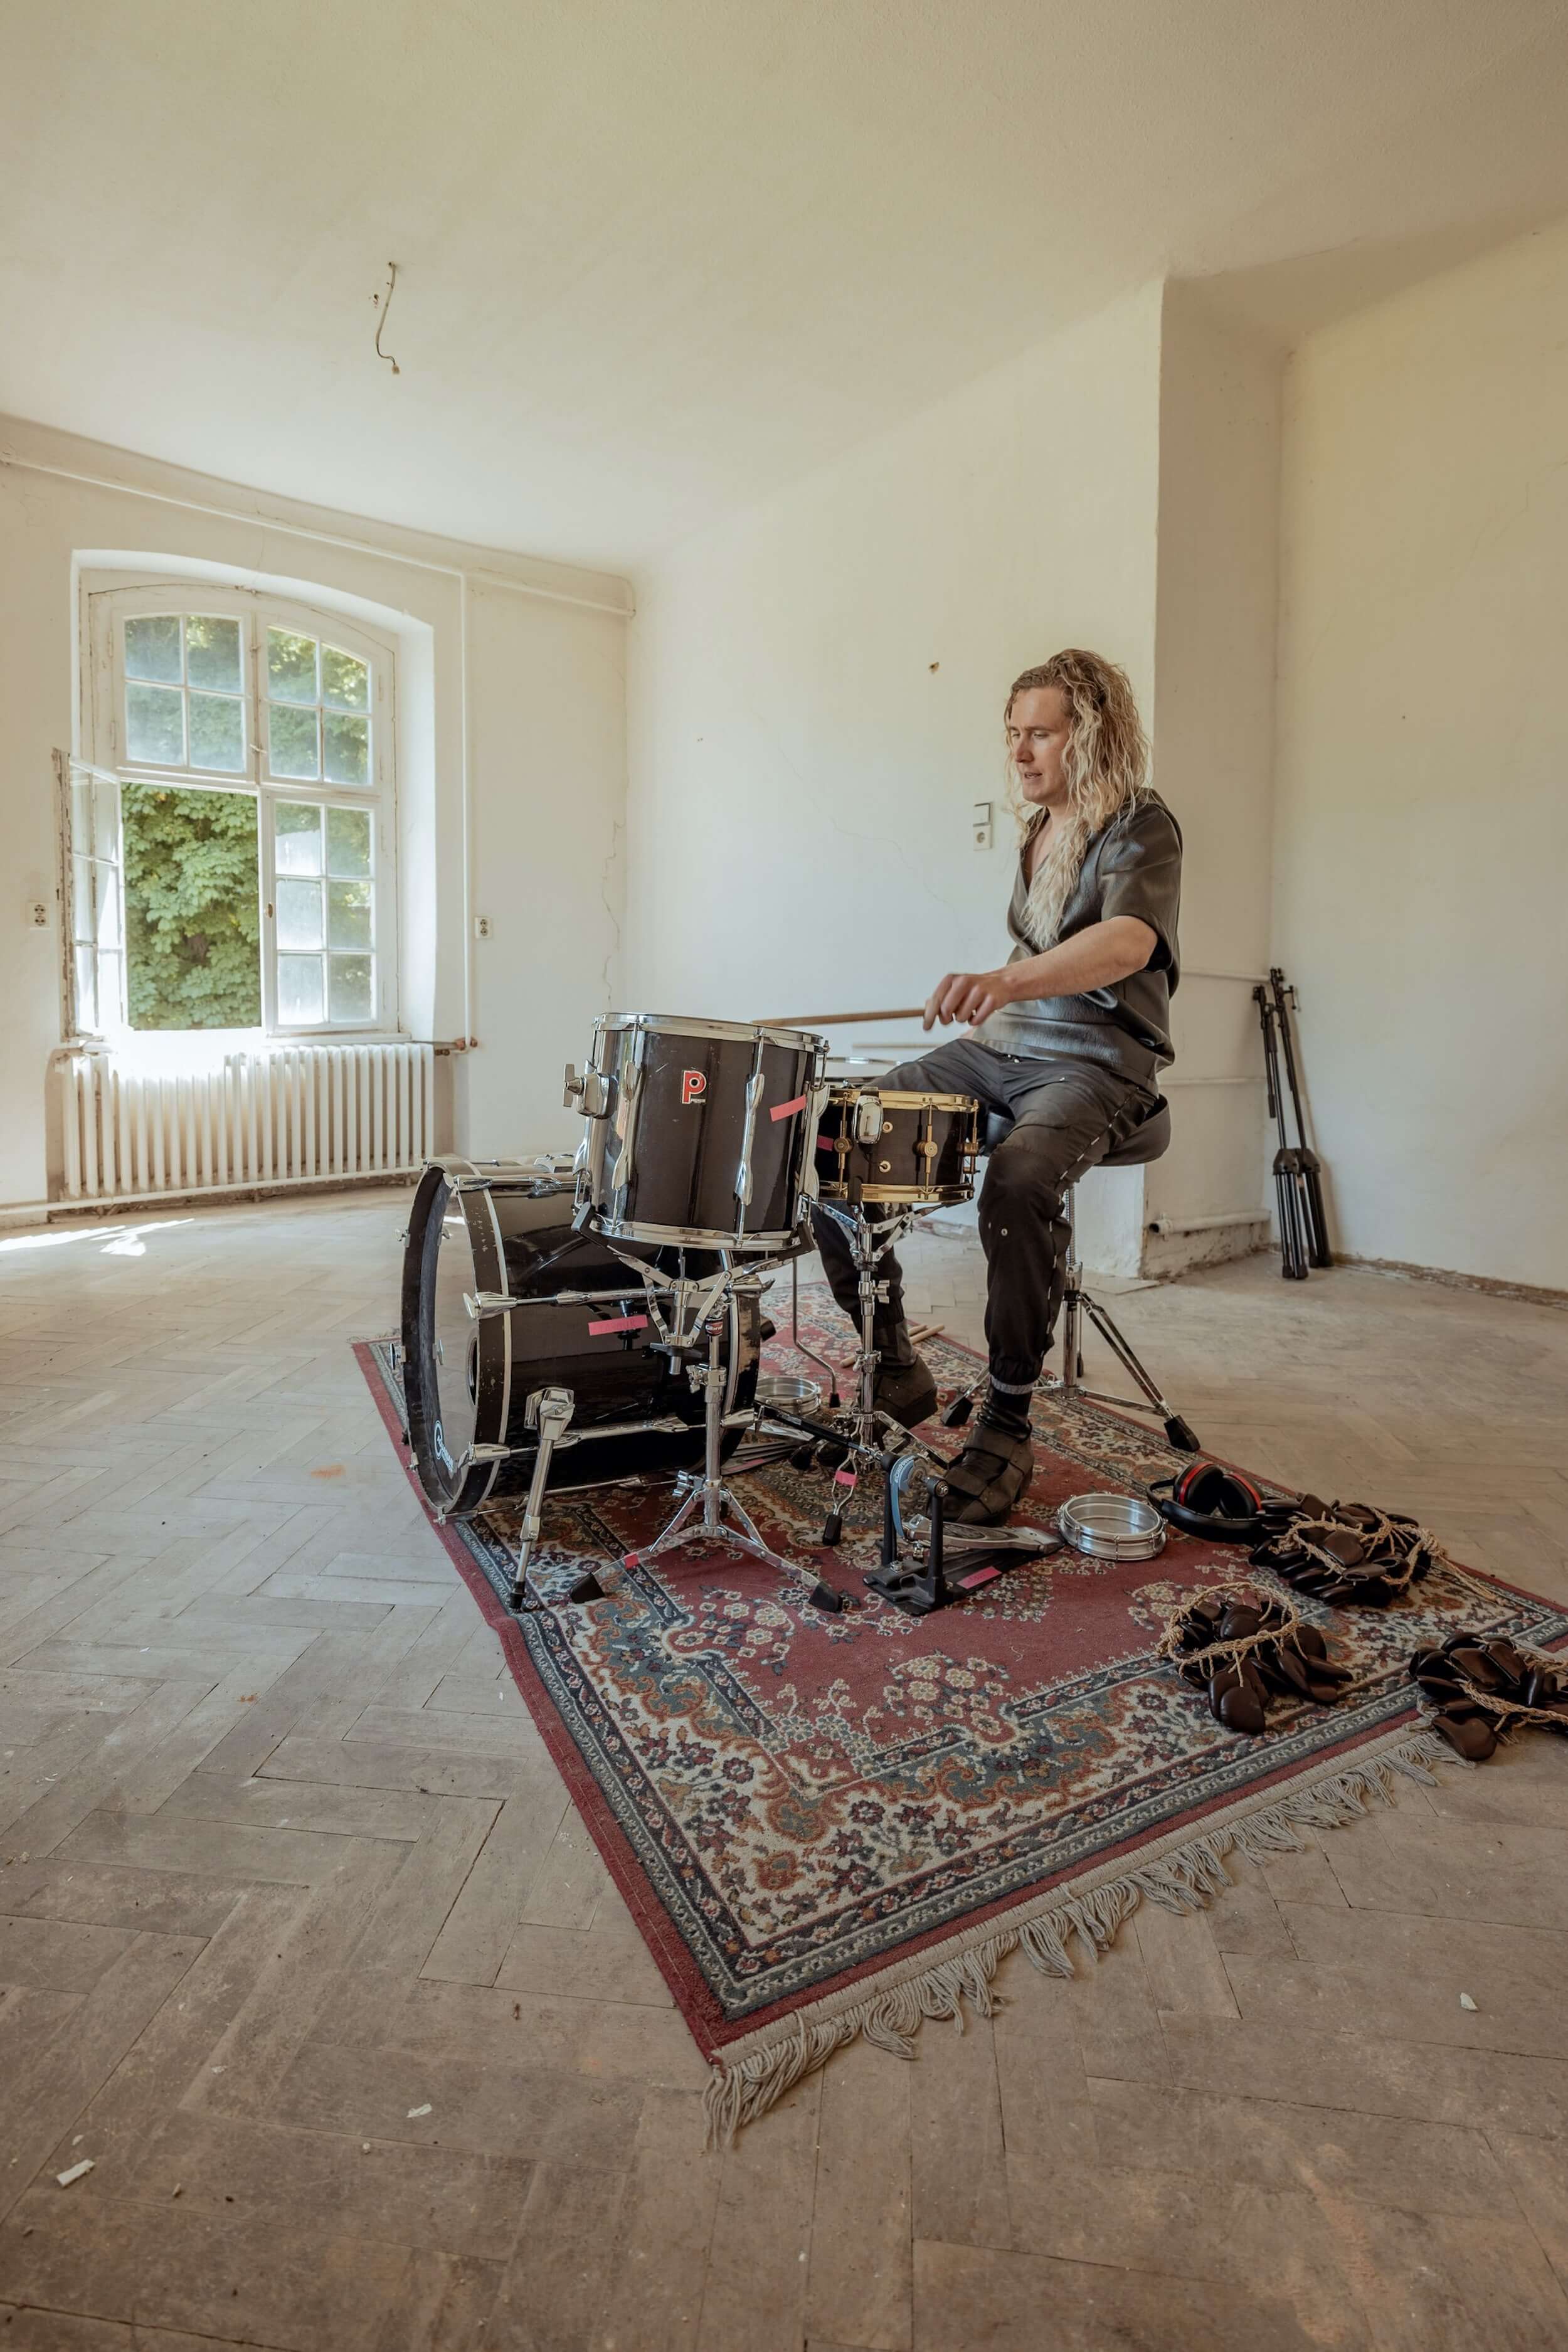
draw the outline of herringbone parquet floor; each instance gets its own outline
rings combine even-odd
[[[701,2063],[576,1820],[500,1660],[395,1465],[347,1342],[389,1322],[404,1202],[383,1193],[0,1240],[0,2344],[8,2352],[182,2352],[236,2343],[295,2352],[1099,2352],[1375,2347],[1381,2352],[1518,2352],[1568,2344],[1568,1747],[1536,1737],[1502,1759],[1257,1872],[1204,1917],[1142,1913],[1101,1967],[1065,1986],[1013,1963],[994,2023],[927,2032],[915,2065],[854,2048],[721,2158],[700,2154]],[[1420,1509],[1470,1559],[1568,1598],[1563,1399],[1568,1316],[1342,1270],[1289,1287],[1258,1261],[1121,1298],[1117,1307],[1208,1444],[1289,1480]],[[915,1302],[963,1337],[978,1321],[973,1244],[927,1239],[911,1274]]]

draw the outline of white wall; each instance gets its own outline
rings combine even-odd
[[[1124,664],[1147,711],[1153,680],[1161,294],[1151,287],[758,507],[686,543],[639,585],[631,650],[627,982],[634,1001],[655,1009],[740,1017],[917,1004],[946,969],[1000,961],[1017,835],[1005,806],[1001,702],[1013,675],[1066,643],[1092,645]],[[996,804],[993,848],[971,847],[971,809],[977,799]]]
[[[47,1069],[60,1037],[59,935],[50,751],[78,747],[73,563],[202,566],[243,582],[284,581],[358,610],[404,635],[399,715],[403,1017],[405,1034],[444,1040],[471,1033],[481,1045],[455,1063],[458,1139],[487,1151],[527,1149],[565,1138],[556,1083],[545,1076],[586,1044],[584,1013],[606,1001],[605,964],[618,947],[620,881],[614,848],[625,795],[622,638],[630,592],[616,579],[461,547],[256,494],[12,420],[0,425],[0,812],[9,888],[0,919],[0,1204],[42,1201],[47,1189]],[[495,935],[470,961],[465,919],[465,828],[471,835],[473,910],[490,913]],[[27,908],[37,897],[56,910],[47,929],[32,929]],[[543,856],[531,870],[519,838],[539,839]]]
[[[1126,666],[1155,736],[1155,777],[1178,812],[1190,845],[1184,951],[1189,965],[1252,969],[1267,929],[1268,772],[1272,728],[1275,383],[1270,364],[1226,329],[1177,307],[1177,381],[1162,362],[1163,295],[1149,287],[770,500],[683,545],[639,586],[632,635],[627,980],[639,1005],[739,1017],[913,1004],[948,967],[999,961],[1017,836],[1005,804],[1000,702],[1013,675],[1066,644],[1091,645]],[[1262,1212],[1258,1089],[1180,1091],[1163,1213]],[[1250,1071],[1246,990],[1192,981],[1176,998],[1183,1060],[1194,1073]],[[1079,1200],[1080,1236],[1090,1263],[1131,1273],[1147,1256],[1143,1171],[1095,1176]],[[996,803],[994,848],[978,855],[970,845],[971,803]],[[1243,670],[1244,689],[1215,744],[1211,697]],[[1192,1242],[1161,1245],[1163,1265],[1198,1253]]]
[[[1255,1212],[1252,1226],[1204,1226],[1145,1241],[1144,1266],[1160,1271],[1264,1239],[1264,1099],[1258,1021],[1247,981],[1215,975],[1259,974],[1268,965],[1271,862],[1281,367],[1278,353],[1249,331],[1218,315],[1199,288],[1166,286],[1162,332],[1156,685],[1152,727],[1158,786],[1179,815],[1184,835],[1182,941],[1184,977],[1173,1004],[1176,1064],[1163,1084],[1173,1105],[1173,1147],[1146,1174],[1144,1220],[1201,1220]]]
[[[1563,689],[1568,586],[1568,227],[1531,236],[1317,335],[1296,354],[1287,373],[1276,896],[1278,955],[1301,989],[1300,1027],[1337,1245],[1354,1255],[1556,1288],[1568,1287],[1563,1170],[1568,1161],[1568,1034],[1564,1027],[1563,876],[1568,869],[1568,698]]]
[[[489,919],[491,936],[473,945],[474,1021],[481,1049],[467,1058],[469,1149],[485,1157],[576,1146],[582,1119],[563,1107],[563,1065],[586,1061],[595,1021],[617,992],[624,898],[626,619],[479,586],[469,593],[468,635],[471,677],[469,752],[472,779],[473,913]]]

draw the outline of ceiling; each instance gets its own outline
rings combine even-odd
[[[1157,273],[1215,277],[1262,324],[1285,336],[1568,207],[1568,9],[1558,0],[271,0],[261,9],[184,0],[0,0],[0,409],[263,488],[487,544],[626,570],[733,505],[751,500]],[[375,295],[391,258],[400,272],[384,337],[399,375],[374,355]]]

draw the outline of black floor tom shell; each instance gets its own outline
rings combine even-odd
[[[529,1397],[550,1386],[571,1391],[574,1414],[552,1460],[548,1492],[698,1466],[703,1459],[703,1402],[680,1366],[656,1349],[643,1283],[595,1233],[574,1225],[574,1179],[517,1162],[475,1162],[449,1156],[427,1165],[415,1195],[403,1269],[402,1361],[410,1442],[424,1491],[443,1516],[468,1517],[489,1503],[527,1490],[539,1444],[527,1413]],[[754,1294],[732,1300],[723,1343],[726,1412],[748,1410],[755,1395],[762,1315]],[[646,1258],[671,1275],[680,1270],[677,1253],[648,1250]],[[694,1276],[716,1270],[719,1260],[688,1257],[686,1271]],[[740,1441],[739,1430],[725,1433],[725,1453]]]
[[[592,1065],[582,1078],[569,1073],[569,1091],[587,1115],[587,1139],[579,1194],[602,1233],[618,1239],[757,1253],[784,1252],[801,1237],[800,1203],[811,1170],[813,1116],[826,1041],[801,1030],[638,1013],[612,1013],[596,1024]]]

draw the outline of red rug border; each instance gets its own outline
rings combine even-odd
[[[372,1342],[354,1341],[353,1353],[421,1509],[480,1610],[484,1622],[498,1633],[521,1694],[571,1797],[700,2049],[710,2063],[721,2067],[723,2049],[913,1957],[954,1939],[1062,1885],[1317,1768],[1380,1739],[1416,1718],[1416,1702],[1372,1728],[1321,1748],[1308,1766],[1283,1764],[1250,1785],[1245,1796],[1195,1805],[1134,1836],[1104,1847],[1088,1865],[1063,1869],[952,1921],[906,1940],[826,1981],[761,2007],[742,2019],[726,2020],[658,1897],[601,1789],[572,1739],[530,1654],[520,1628],[457,1533],[435,1519],[397,1415],[375,1365]],[[1483,1570],[1467,1570],[1526,1601],[1543,1597]],[[943,1334],[944,1342],[980,1361],[977,1352]]]

